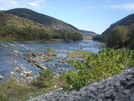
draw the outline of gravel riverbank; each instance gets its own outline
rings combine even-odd
[[[99,81],[101,82],[96,82],[88,86],[82,88],[78,91],[72,91],[68,93],[63,91],[62,88],[53,92],[51,92],[49,93],[38,97],[30,100],[28,101],[134,101],[134,68],[129,68],[123,73],[117,75],[113,77],[111,77],[105,80]]]

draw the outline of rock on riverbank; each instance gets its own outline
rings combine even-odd
[[[72,91],[68,93],[63,91],[62,89],[56,90],[58,91],[51,92],[49,93],[38,97],[30,100],[28,101],[134,101],[134,69],[132,68],[133,69],[128,69],[123,73],[117,75],[113,77],[111,77],[105,80],[98,82],[96,82],[88,86],[84,87],[78,91]]]

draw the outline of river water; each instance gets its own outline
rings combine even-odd
[[[33,66],[32,66],[28,63],[22,57],[21,58],[19,53],[19,55],[14,53],[13,50],[17,50],[18,51],[23,55],[33,52],[38,53],[44,53],[46,52],[48,48],[52,48],[58,52],[60,52],[59,56],[67,57],[66,56],[67,51],[90,51],[96,53],[99,51],[99,46],[104,43],[101,43],[96,41],[90,40],[83,40],[79,42],[59,42],[55,43],[47,42],[0,42],[0,73],[4,78],[0,80],[0,82],[3,82],[9,79],[9,77],[11,74],[11,72],[14,72],[14,67],[12,66],[14,63],[23,65],[26,69],[31,69],[32,71],[31,76],[35,75],[36,74],[42,70]],[[54,69],[58,68],[56,66],[52,66],[53,70]],[[65,67],[61,66],[59,67],[63,68]]]

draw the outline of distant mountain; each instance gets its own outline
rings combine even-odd
[[[54,30],[62,30],[70,32],[79,32],[77,28],[60,20],[57,19],[49,16],[47,15],[41,14],[39,13],[26,8],[15,8],[17,9],[12,9],[7,11],[3,11],[7,14],[11,14],[16,15],[20,17],[29,19],[42,24]]]
[[[98,40],[106,42],[108,47],[112,47],[116,48],[127,47],[131,49],[134,49],[134,14],[130,14],[132,15],[129,15],[122,19],[114,23],[100,35],[93,37],[94,40]]]
[[[82,30],[81,30],[80,29],[78,30],[84,33],[91,34],[98,34],[92,31]]]
[[[98,34],[92,31],[82,30],[79,29],[79,31],[80,31],[85,34],[87,35],[91,35]]]

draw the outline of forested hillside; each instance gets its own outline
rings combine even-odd
[[[23,8],[15,8],[17,9],[12,9],[4,12],[7,14],[12,14],[16,15],[20,17],[29,19],[42,24],[45,25],[50,28],[56,30],[62,30],[70,32],[79,32],[78,29],[73,26],[62,21],[55,18],[51,17],[47,15],[41,14],[37,12],[33,11],[29,9]]]
[[[131,49],[134,49],[134,14],[132,14],[120,20],[113,24],[100,35],[93,37],[94,40],[99,40],[105,42],[106,42],[108,47],[112,47],[116,48],[127,47]]]
[[[35,39],[37,40],[44,39],[48,39],[47,34],[46,36],[47,32],[51,31],[48,29],[47,28],[47,27],[43,25],[27,19],[21,18],[17,16],[10,14],[6,14],[2,12],[0,12],[0,22],[3,22],[1,23],[0,24],[0,40],[15,41],[20,40],[18,41],[27,40],[31,40]],[[46,37],[43,37],[44,36]]]
[[[69,40],[77,41],[82,40],[82,36],[81,33],[80,33],[76,31],[73,32],[69,31],[71,32],[64,30],[56,30],[52,29],[46,25],[39,23],[35,21],[31,20],[27,18],[18,17],[18,16],[11,14],[5,14],[5,13],[1,11],[0,14],[0,41],[44,41],[54,39],[64,39],[66,41],[71,41]],[[19,13],[21,14],[22,13],[18,12]],[[50,20],[49,24],[51,22]]]

